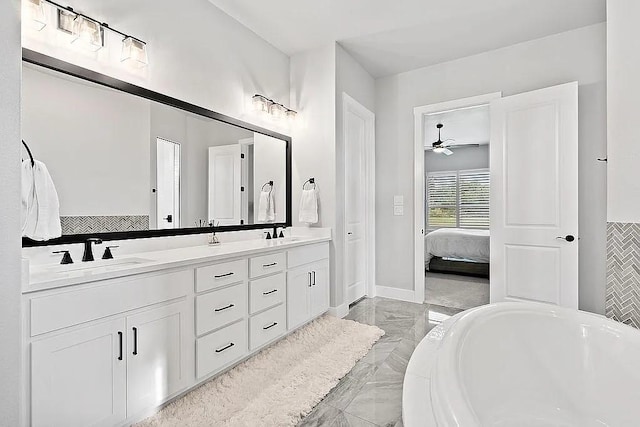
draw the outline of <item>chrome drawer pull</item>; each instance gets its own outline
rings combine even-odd
[[[215,309],[214,311],[217,312],[223,311],[228,309],[234,307],[234,304],[229,304],[229,305],[224,307]]]
[[[231,276],[235,274],[234,272],[230,272],[225,274],[219,275],[215,275],[214,278],[217,279],[226,277]]]
[[[220,353],[234,346],[235,344],[232,342],[226,346],[215,350],[216,353]]]
[[[266,295],[264,296],[277,292],[277,289],[273,289],[273,290],[267,292],[263,292],[263,295]]]
[[[278,263],[276,262],[272,262],[274,263],[267,264],[263,264],[263,268],[272,267],[277,265]]]
[[[279,323],[275,322],[270,325],[262,328],[264,329],[262,330],[267,330],[277,325]]]

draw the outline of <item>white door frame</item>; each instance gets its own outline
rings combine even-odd
[[[424,121],[426,116],[438,113],[442,113],[454,110],[477,107],[489,104],[492,100],[502,98],[502,92],[496,92],[483,95],[459,99],[433,104],[421,106],[414,108],[414,169],[414,302],[423,304],[425,299],[425,246],[424,242],[425,224],[425,199],[424,140]]]
[[[342,128],[343,138],[343,163],[346,168],[346,147],[344,147],[347,138],[345,122],[346,114],[350,112],[357,115],[365,120],[365,189],[364,187],[366,209],[365,218],[366,260],[366,295],[371,298],[375,296],[376,282],[375,265],[375,114],[343,91],[342,95],[343,109],[343,124]],[[342,244],[342,275],[344,306],[342,310],[346,316],[348,312],[346,271],[344,267],[346,256],[345,243],[346,235],[340,236]],[[346,225],[346,209],[343,210],[342,224]],[[344,173],[342,186],[346,183]],[[346,199],[343,204],[346,208]]]

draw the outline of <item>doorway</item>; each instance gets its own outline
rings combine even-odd
[[[156,213],[157,217],[156,222],[158,229],[169,229],[181,227],[180,209],[180,180],[181,170],[180,166],[181,158],[180,144],[175,142],[157,137],[156,142]]]

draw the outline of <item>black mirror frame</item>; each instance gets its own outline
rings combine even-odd
[[[282,223],[232,225],[215,227],[215,232],[225,232],[247,230],[270,229],[277,227],[290,227],[292,223],[292,158],[291,149],[292,141],[291,137],[256,126],[242,121],[175,98],[134,85],[106,75],[93,71],[29,49],[22,48],[22,58],[24,62],[32,64],[56,71],[120,91],[176,108],[198,115],[286,141],[286,222]],[[211,227],[173,229],[109,232],[86,234],[64,235],[58,238],[45,241],[37,241],[24,237],[22,239],[22,247],[29,247],[81,243],[92,237],[99,238],[104,241],[122,240],[211,233]]]

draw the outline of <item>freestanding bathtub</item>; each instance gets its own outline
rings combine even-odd
[[[431,426],[447,427],[504,426],[524,427],[535,426],[640,426],[640,331],[597,315],[538,303],[500,303],[473,309],[454,316],[432,330],[416,348],[408,365],[403,388],[403,420],[406,427]]]

